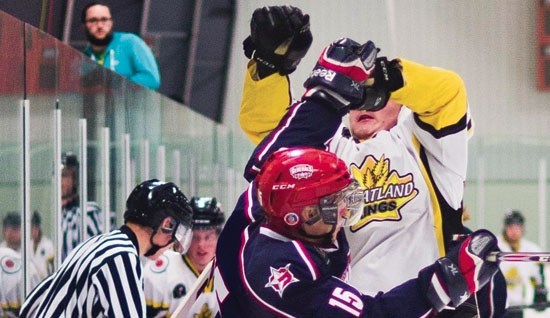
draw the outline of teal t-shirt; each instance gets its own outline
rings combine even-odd
[[[90,45],[85,48],[84,54],[106,67],[135,82],[151,89],[158,89],[160,85],[160,74],[156,60],[151,50],[143,40],[135,34],[122,32],[114,32],[112,41],[101,54],[94,53]]]

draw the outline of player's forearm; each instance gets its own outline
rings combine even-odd
[[[292,100],[288,76],[282,76],[278,72],[260,80],[254,80],[255,66],[254,62],[250,62],[245,75],[242,99],[239,115],[239,121],[241,128],[252,142],[256,145],[272,131],[277,125],[286,112]]]
[[[422,121],[430,125],[437,130],[457,123],[460,119],[464,117],[467,111],[467,97],[464,83],[460,76],[454,72],[436,67],[427,66],[404,59],[401,59],[405,83],[404,87],[392,93],[391,99],[408,107],[419,116]]]
[[[303,103],[298,103],[292,106],[276,128],[258,145],[250,158],[245,170],[245,177],[250,181],[252,180],[270,154],[279,149],[284,147],[307,146],[320,149],[324,149],[326,144],[333,136],[341,123],[342,118],[334,108],[325,106],[312,101],[308,101]]]

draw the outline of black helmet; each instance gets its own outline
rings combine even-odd
[[[62,163],[63,167],[67,167],[78,168],[79,164],[79,162],[77,156],[77,155],[72,152],[69,151],[67,152],[62,153]]]
[[[157,229],[163,219],[168,216],[172,217],[180,224],[186,227],[191,227],[192,214],[193,212],[186,197],[174,183],[160,181],[157,179],[152,179],[143,182],[134,188],[132,192],[129,196],[126,203],[126,211],[124,214],[124,222],[129,221]]]
[[[31,225],[40,227],[42,223],[42,219],[39,211],[37,210],[35,210],[32,215],[31,220]]]
[[[19,213],[15,212],[10,212],[5,215],[5,216],[3,220],[3,228],[9,227],[12,228],[20,228],[21,226],[21,217]]]
[[[172,217],[176,222],[173,232],[174,249],[182,254],[186,253],[191,241],[192,216],[193,212],[186,197],[174,183],[160,181],[157,179],[152,179],[143,182],[134,188],[127,200],[124,216],[125,224],[127,221],[153,228],[153,232],[150,238],[151,248],[143,256],[150,256],[156,253],[160,249],[166,246],[159,246],[153,243],[153,237],[157,232],[163,220],[167,217]]]
[[[516,210],[510,210],[510,211],[506,213],[504,220],[504,225],[507,226],[513,224],[518,224],[522,226],[524,225],[525,220],[523,216],[520,211]]]
[[[206,229],[215,228],[221,231],[221,229],[225,221],[225,217],[220,205],[217,201],[215,197],[203,197],[195,196],[191,198],[190,204],[193,210],[193,229]]]

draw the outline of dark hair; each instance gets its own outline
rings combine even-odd
[[[108,5],[104,2],[102,1],[94,1],[89,3],[82,9],[81,14],[81,23],[85,23],[86,22],[86,18],[87,10],[91,7],[97,5],[101,5],[106,7],[110,9]]]
[[[3,228],[9,227],[16,228],[21,227],[21,218],[19,214],[15,212],[11,212],[7,213],[3,220]]]
[[[62,177],[68,177],[72,179],[73,183],[72,194],[78,194],[79,178],[79,162],[77,157],[75,153],[69,151],[62,153],[62,167],[63,165],[62,173]]]
[[[516,224],[523,226],[525,222],[525,218],[519,210],[510,210],[505,214],[504,223],[505,226]]]
[[[39,212],[40,211],[35,210],[32,215],[31,221],[31,225],[40,227],[41,223],[41,216]]]

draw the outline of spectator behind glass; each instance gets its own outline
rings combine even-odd
[[[10,212],[3,218],[3,241],[0,245],[2,247],[7,247],[17,252],[20,252],[21,244],[21,217],[18,213],[14,212]]]
[[[81,14],[81,21],[89,43],[84,50],[83,53],[91,58],[99,64],[104,66],[135,82],[151,89],[158,89],[160,85],[160,74],[156,60],[151,50],[141,38],[134,34],[123,32],[113,32],[113,19],[109,7],[105,4],[101,2],[91,2],[84,7]]]

